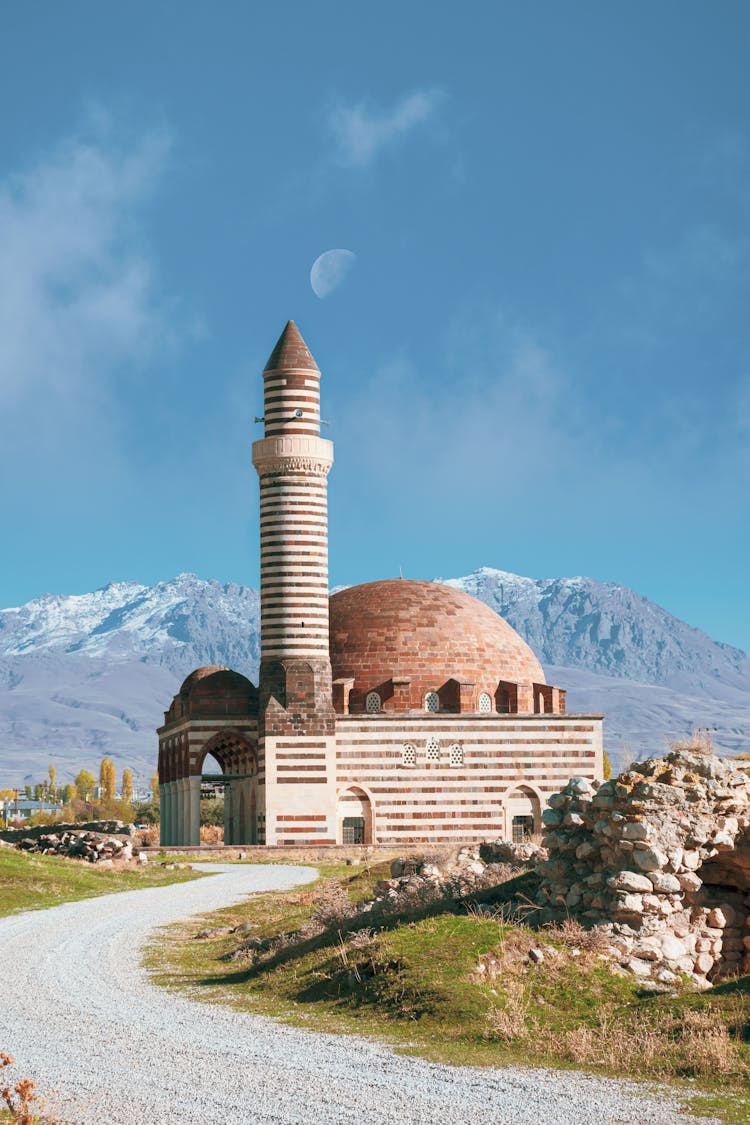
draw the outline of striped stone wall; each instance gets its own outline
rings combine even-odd
[[[265,740],[266,778],[265,792],[266,814],[266,843],[280,845],[301,844],[335,844],[336,778],[336,740],[334,735],[299,735],[274,737],[266,733]]]
[[[428,716],[381,716],[337,717],[336,753],[338,794],[359,789],[370,798],[373,816],[372,843],[444,843],[510,836],[512,816],[531,807],[536,819],[550,794],[561,789],[571,776],[602,777],[602,715],[592,715]],[[405,756],[404,747],[414,747],[413,765],[405,763]]]
[[[253,444],[253,461],[260,477],[261,600],[261,659],[265,662],[293,657],[329,661],[328,557],[327,546],[327,475],[333,460],[332,443],[321,438],[296,436],[270,437]]]

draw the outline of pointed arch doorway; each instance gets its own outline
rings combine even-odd
[[[337,840],[339,844],[364,846],[374,843],[374,822],[372,802],[368,794],[360,787],[352,786],[340,792],[337,803]]]

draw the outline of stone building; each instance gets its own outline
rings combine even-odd
[[[396,579],[368,583],[328,595],[327,478],[333,462],[333,442],[320,437],[320,371],[293,322],[287,324],[264,369],[264,436],[253,444],[253,462],[260,480],[261,660],[258,687],[240,674],[221,667],[200,668],[187,677],[158,730],[163,845],[197,845],[201,779],[225,786],[225,842],[237,844],[436,843],[519,836],[538,830],[545,800],[572,776],[602,777],[602,715],[566,715],[564,690],[547,684],[542,668],[531,649],[505,621],[477,599],[455,589],[431,582]],[[220,775],[203,773],[208,754],[219,764]]]

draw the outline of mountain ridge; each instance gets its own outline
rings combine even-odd
[[[129,581],[112,582],[86,595],[45,594],[21,606],[0,610],[0,767],[8,785],[46,768],[52,754],[63,777],[106,753],[150,776],[156,757],[155,729],[181,680],[198,665],[224,663],[256,680],[259,660],[259,594],[250,587],[185,574],[149,586]],[[606,712],[605,741],[615,759],[662,752],[669,732],[680,737],[696,725],[714,727],[717,747],[727,753],[745,747],[750,739],[750,660],[741,650],[716,641],[626,587],[585,577],[534,579],[483,566],[469,575],[440,581],[474,595],[505,617],[541,658],[550,681],[568,689],[569,711]]]

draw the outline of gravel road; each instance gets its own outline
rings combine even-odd
[[[251,892],[284,888],[313,879],[315,872],[301,867],[209,865],[212,877],[185,884],[122,893],[0,919],[0,951],[3,983],[0,1046],[18,1059],[18,1070],[38,1081],[42,1091],[54,1091],[53,1104],[64,1121],[81,1125],[236,1125],[260,1122],[377,1125],[415,1123],[598,1125],[602,1123],[686,1123],[676,1100],[629,1084],[575,1073],[514,1068],[492,1069],[449,1068],[402,1056],[364,1040],[303,1032],[257,1017],[171,995],[148,982],[138,952],[154,927],[236,902]]]

